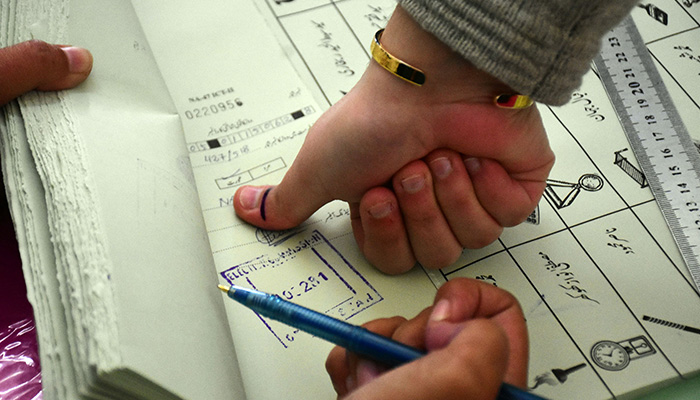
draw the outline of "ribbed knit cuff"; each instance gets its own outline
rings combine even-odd
[[[535,100],[546,104],[561,105],[569,100],[572,92],[580,86],[583,75],[590,69],[590,63],[598,52],[602,35],[620,21],[636,5],[636,0],[540,0],[398,0],[399,4],[424,28],[480,69],[485,71],[512,87],[517,92],[530,95]]]

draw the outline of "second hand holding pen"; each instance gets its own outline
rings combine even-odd
[[[390,367],[394,367],[417,359],[425,355],[423,351],[406,345],[370,331],[366,329],[309,309],[282,299],[279,297],[255,290],[234,286],[226,287],[221,285],[217,286],[231,298],[263,316],[273,319],[319,337],[359,355]],[[503,383],[500,389],[497,399],[501,400],[512,399],[530,399],[534,400],[542,398],[511,385]]]

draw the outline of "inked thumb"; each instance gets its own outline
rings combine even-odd
[[[326,203],[332,200],[317,194],[307,186],[300,184],[289,183],[286,177],[279,186],[244,186],[238,189],[234,196],[234,208],[237,215],[248,223],[264,229],[273,230],[279,230],[291,228],[300,224]]]

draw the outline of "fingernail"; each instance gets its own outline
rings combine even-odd
[[[401,184],[404,190],[409,193],[415,193],[419,191],[424,187],[425,181],[424,177],[421,175],[413,175],[413,176],[406,178],[401,181]]]
[[[453,170],[451,163],[449,159],[445,157],[440,157],[430,162],[430,167],[436,177],[441,178],[441,179],[447,177]]]
[[[450,312],[450,305],[448,299],[441,299],[434,306],[429,319],[432,322],[439,322],[448,319]]]
[[[481,168],[481,161],[477,158],[472,157],[464,159],[465,168],[466,167],[468,171],[469,172],[474,173],[478,172]]]
[[[244,209],[248,210],[252,210],[258,208],[260,204],[263,192],[265,188],[261,187],[247,186],[242,188],[239,196],[239,200],[240,204]]]
[[[393,208],[391,202],[383,202],[370,207],[368,210],[369,213],[373,218],[378,219],[384,218],[390,214]]]
[[[92,67],[92,57],[91,53],[87,50],[83,48],[71,46],[69,47],[62,47],[61,49],[66,55],[68,61],[70,73],[84,73],[89,71]]]

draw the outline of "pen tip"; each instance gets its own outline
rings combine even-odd
[[[218,288],[223,291],[226,292],[228,292],[230,289],[230,287],[227,287],[223,285],[218,285]]]

